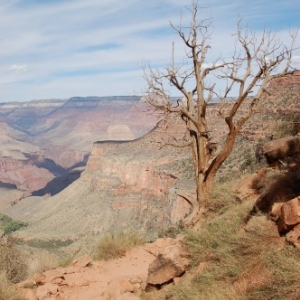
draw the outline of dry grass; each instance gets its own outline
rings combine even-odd
[[[7,245],[1,245],[0,248],[0,272],[4,273],[9,281],[13,283],[17,283],[25,279],[27,275],[27,267],[24,256],[10,241]]]
[[[237,204],[225,213],[217,216],[213,220],[208,219],[198,231],[193,230],[187,232],[185,242],[191,258],[191,268],[188,276],[184,276],[178,285],[170,285],[154,292],[146,293],[143,297],[148,300],[170,299],[175,300],[251,300],[300,299],[299,289],[300,267],[300,250],[284,244],[284,238],[279,236],[275,225],[263,215],[254,216],[245,226],[244,221],[254,202],[247,202],[241,204]],[[199,263],[205,263],[206,267],[198,271]]]
[[[72,260],[72,258],[66,255],[61,257],[50,252],[46,250],[39,250],[38,252],[34,254],[31,260],[29,261],[28,266],[28,275],[32,275],[38,272],[41,273],[47,270],[54,269],[60,267],[64,267],[70,264]]]
[[[20,296],[18,295],[17,294],[12,284],[7,278],[5,273],[4,272],[0,272],[0,300],[21,300]]]
[[[265,300],[284,299],[295,300],[299,300],[300,296],[299,288],[300,268],[300,250],[289,245],[285,245],[282,249],[272,249],[272,251],[268,251],[263,257],[265,265],[272,274],[272,280],[271,280],[257,289],[252,290],[249,295],[249,299]]]
[[[121,257],[125,255],[127,251],[128,251],[134,247],[140,245],[144,243],[144,239],[140,235],[136,233],[127,233],[122,232],[118,233],[111,233],[103,237],[99,242],[96,250],[94,254],[94,258],[98,260],[107,260]]]
[[[238,179],[230,181],[231,182],[225,181],[219,181],[214,184],[213,189],[210,195],[209,203],[207,203],[207,207],[208,211],[215,212],[219,213],[220,214],[224,212],[229,208],[236,204],[237,200],[233,191],[233,188],[237,182],[241,180],[241,178],[239,175]]]

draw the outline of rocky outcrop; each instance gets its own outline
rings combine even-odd
[[[153,260],[153,256],[141,249],[137,249],[129,253],[124,259],[118,259],[108,262],[102,262],[92,261],[88,255],[78,259],[69,266],[65,268],[60,268],[46,271],[42,273],[37,273],[29,279],[17,285],[18,293],[28,300],[62,299],[66,300],[79,299],[77,300],[98,299],[108,300],[111,299],[140,299],[139,295],[141,294],[147,272],[147,268],[150,261]]]
[[[42,196],[47,194],[52,196],[55,195],[60,192],[80,177],[81,174],[84,170],[83,166],[82,168],[76,168],[72,170],[65,175],[55,177],[54,179],[50,181],[42,188],[38,190],[36,188],[31,194],[34,196]]]
[[[268,161],[273,168],[277,168],[281,170],[280,174],[265,190],[258,198],[251,213],[252,215],[258,211],[262,212],[276,222],[280,234],[285,235],[288,241],[294,245],[298,245],[298,239],[300,236],[300,157],[300,139],[298,135],[294,137],[289,137],[270,142],[263,147],[264,153]]]
[[[184,248],[180,238],[176,240],[171,240],[170,245],[166,247],[157,254],[157,258],[149,265],[147,281],[147,285],[154,286],[160,286],[171,281],[180,276],[184,274],[187,269],[189,265],[189,261],[187,257],[187,253]]]
[[[300,84],[300,70],[296,70],[291,73],[285,76],[273,79],[270,84],[269,89],[272,94],[275,94],[279,92],[283,89],[286,88],[290,88],[291,86],[298,85]]]
[[[267,175],[267,169],[261,169],[237,183],[233,188],[234,193],[235,191],[235,196],[241,201],[249,200],[249,199],[253,198],[257,198],[261,193],[261,189],[263,188],[263,184]]]
[[[290,136],[292,137],[287,137],[269,142],[263,146],[263,153],[266,158],[268,163],[271,164],[278,161],[287,159],[292,156],[300,152],[300,136]]]
[[[172,280],[176,281],[178,276],[184,273],[189,263],[186,256],[183,246],[182,237],[175,239],[166,238],[164,239],[159,239],[153,243],[146,244],[130,251],[122,258],[109,261],[93,261],[89,255],[85,255],[74,260],[68,267],[49,270],[39,273],[34,274],[31,278],[16,285],[19,294],[27,300],[39,300],[54,299],[71,300],[75,299],[82,300],[90,300],[94,299],[109,300],[113,299],[128,300],[139,300],[142,292],[146,290],[151,281],[156,282],[155,285],[159,285]],[[163,256],[165,260],[163,265],[157,263],[157,261],[162,261]],[[158,266],[155,275],[153,272],[153,266]]]
[[[47,170],[48,169],[40,168],[31,160],[29,159],[18,160],[9,158],[0,158],[0,181],[4,183],[8,183],[13,184],[20,190],[25,191],[32,191],[37,190],[44,187],[47,183],[54,178],[54,175]]]
[[[177,281],[179,276],[184,272],[189,264],[182,243],[182,236],[175,239],[166,238],[157,240],[153,243],[146,244],[130,251],[122,258],[109,261],[93,261],[89,255],[87,254],[74,260],[68,267],[48,270],[41,273],[37,273],[27,280],[16,285],[17,291],[21,295],[27,300],[37,300],[56,299],[71,300],[75,299],[80,300],[98,299],[105,300],[116,299],[125,300],[137,300],[141,299],[140,295],[153,281],[157,287],[168,281]],[[163,265],[156,262],[161,261],[163,256],[165,260]],[[155,276],[153,270],[153,266],[158,266]]]

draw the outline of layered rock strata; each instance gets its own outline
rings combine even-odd
[[[16,219],[29,221],[29,226],[24,230],[19,231],[18,236],[29,236],[33,238],[41,238],[46,236],[53,239],[69,238],[76,239],[84,235],[97,235],[113,230],[133,229],[147,232],[155,237],[159,230],[165,230],[170,226],[178,224],[180,220],[190,213],[190,204],[180,195],[189,192],[195,191],[195,183],[185,176],[193,171],[186,162],[190,159],[190,148],[175,148],[171,146],[161,145],[164,133],[161,126],[159,126],[143,137],[132,141],[114,141],[98,142],[94,144],[85,170],[80,178],[55,196],[46,198],[30,197],[19,203],[5,212]],[[177,131],[181,128],[176,125],[169,126],[169,130]]]

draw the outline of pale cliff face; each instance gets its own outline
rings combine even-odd
[[[130,192],[139,193],[143,190],[147,190],[148,195],[162,196],[168,193],[170,187],[178,178],[171,174],[156,171],[156,167],[167,163],[171,163],[174,158],[170,157],[164,157],[160,158],[157,152],[158,156],[155,160],[147,156],[147,149],[140,151],[144,152],[144,156],[137,159],[135,159],[134,155],[122,155],[122,147],[117,147],[113,144],[107,144],[103,143],[99,144],[95,143],[93,147],[86,169],[82,179],[85,180],[92,180],[93,187],[96,189],[116,189],[115,193],[120,194],[128,193]],[[128,146],[134,147],[135,142],[128,142]],[[114,179],[116,180],[107,180],[107,178]]]

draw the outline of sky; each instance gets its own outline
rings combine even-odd
[[[25,101],[44,99],[67,99],[74,96],[104,96],[141,94],[146,84],[143,75],[142,65],[149,62],[153,68],[164,68],[170,63],[172,55],[172,43],[175,43],[175,64],[185,64],[185,52],[181,41],[170,25],[170,20],[175,26],[182,20],[183,24],[189,24],[190,16],[188,8],[191,4],[191,0],[28,0],[0,0],[0,102]],[[212,39],[209,59],[213,60],[217,57],[229,58],[233,50],[237,21],[240,15],[250,29],[259,35],[264,28],[274,31],[284,43],[289,44],[289,32],[295,30],[300,24],[300,0],[200,0],[199,5],[203,10],[201,16],[212,19]],[[295,45],[293,56],[293,66],[300,69],[300,34]]]

